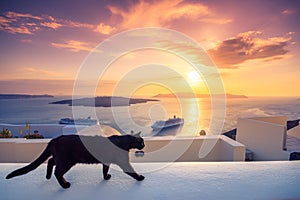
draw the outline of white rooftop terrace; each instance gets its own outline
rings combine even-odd
[[[24,164],[18,163],[11,164],[5,163],[0,164],[0,177],[1,199],[9,200],[22,199],[44,199],[42,200],[62,199],[66,200],[71,199],[140,199],[146,200],[151,199],[204,199],[208,200],[213,199],[246,199],[264,200],[268,199],[277,200],[293,200],[300,199],[300,161],[277,161],[273,162],[178,162],[165,166],[167,163],[134,163],[133,165],[138,172],[144,172],[145,180],[141,182],[137,182],[116,168],[110,171],[112,178],[108,181],[103,180],[101,173],[102,165],[77,165],[70,170],[65,176],[71,183],[71,188],[66,190],[61,188],[54,177],[49,180],[45,179],[46,167],[45,163],[35,170],[25,175],[6,180],[5,176],[14,169],[24,166]],[[163,166],[160,170],[154,170]]]

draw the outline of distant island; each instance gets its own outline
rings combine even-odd
[[[230,94],[226,94],[226,97],[229,98],[248,98],[248,97],[244,95]]]
[[[159,94],[152,97],[157,98],[176,98],[176,96],[180,98],[209,98],[213,95],[207,94],[201,94],[185,93],[177,93],[176,95],[172,93],[167,93],[169,94]],[[243,95],[230,94],[226,94],[226,97],[229,98],[248,98],[247,96]],[[218,96],[220,95],[215,95]]]
[[[160,100],[152,99],[133,98],[121,97],[104,96],[100,96],[98,97],[87,98],[73,99],[68,99],[54,102],[50,102],[50,104],[66,104],[70,106],[78,106],[105,107],[124,106],[129,106],[132,104],[136,104],[145,103],[149,101],[158,101]]]
[[[43,95],[35,95],[19,94],[0,94],[0,99],[22,99],[37,98],[52,98],[55,96],[45,94]]]

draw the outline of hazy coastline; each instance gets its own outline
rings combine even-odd
[[[40,95],[24,94],[0,94],[0,99],[23,99],[38,98],[52,98],[55,96],[46,94]]]

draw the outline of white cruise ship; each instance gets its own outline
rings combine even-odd
[[[177,126],[184,124],[184,120],[185,119],[181,118],[175,116],[172,118],[168,118],[170,119],[163,121],[165,120],[160,120],[155,122],[151,127],[153,130],[160,130],[166,128]]]

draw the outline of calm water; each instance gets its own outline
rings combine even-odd
[[[48,98],[26,99],[0,100],[0,123],[19,124],[25,124],[25,122],[41,124],[57,124],[60,119],[65,117],[84,118],[91,116],[98,119],[101,124],[105,124],[113,127],[123,133],[127,133],[132,130],[137,131],[142,131],[144,136],[148,136],[157,134],[162,135],[194,135],[203,129],[210,135],[212,132],[209,126],[213,127],[216,121],[212,121],[212,116],[210,99],[182,99],[181,101],[171,98],[164,98],[157,102],[150,102],[143,104],[138,104],[127,107],[121,107],[105,108],[99,107],[95,108],[82,106],[72,107],[66,105],[52,104],[48,102],[71,98],[70,97],[62,97]],[[291,120],[300,118],[300,98],[264,98],[252,97],[247,99],[227,99],[225,123],[224,122],[223,132],[236,127],[236,122],[239,117],[250,117],[265,116],[286,115]],[[166,119],[174,115],[185,118],[185,123],[183,127],[170,129],[159,133],[152,132],[151,125],[157,120]],[[218,120],[222,121],[222,116],[217,116]]]

